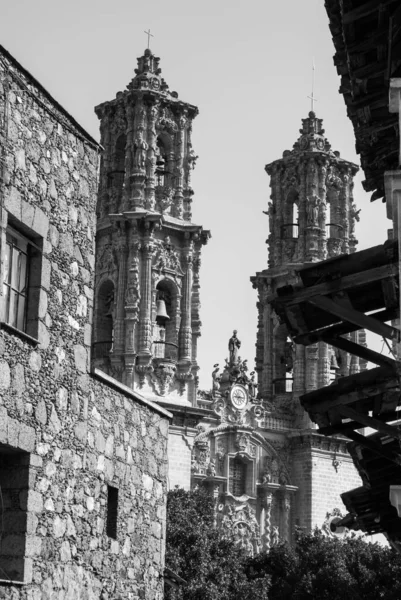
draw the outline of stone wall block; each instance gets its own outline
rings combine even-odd
[[[40,493],[33,490],[30,490],[27,494],[27,505],[26,510],[30,512],[39,513],[43,511],[43,497]]]
[[[50,343],[50,335],[48,330],[44,323],[42,321],[38,321],[38,337],[39,345],[40,349],[46,350],[49,347]]]
[[[30,453],[34,451],[36,439],[36,433],[34,428],[27,425],[22,422],[19,427],[18,446],[20,449]]]
[[[44,239],[48,238],[47,237],[49,226],[49,220],[45,213],[39,207],[35,207],[32,228],[35,233]]]
[[[0,360],[0,391],[2,391],[6,390],[10,387],[11,379],[10,369],[8,364],[9,363],[4,360]]]
[[[7,439],[8,418],[7,409],[4,407],[0,407],[0,443],[6,443]]]
[[[74,348],[74,353],[75,365],[78,371],[82,373],[86,373],[87,371],[87,363],[88,357],[87,350],[81,345],[75,345]]]
[[[47,421],[47,412],[46,405],[43,399],[39,399],[37,406],[35,408],[34,412],[36,420],[43,425],[46,425]]]
[[[42,363],[41,355],[37,352],[36,351],[32,351],[29,356],[29,367],[36,373],[40,371]]]
[[[18,421],[9,417],[7,423],[7,443],[12,446],[18,448],[18,439],[20,426]]]
[[[12,389],[18,394],[22,394],[25,390],[25,373],[23,365],[18,362],[12,370]]]
[[[22,201],[20,192],[12,185],[8,194],[5,198],[5,207],[7,211],[8,211],[21,222],[21,205]]]

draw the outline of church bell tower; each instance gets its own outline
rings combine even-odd
[[[359,169],[356,165],[342,158],[339,152],[333,150],[325,137],[322,122],[312,110],[303,121],[299,137],[291,150],[285,150],[281,158],[267,165],[265,169],[270,178],[271,195],[266,213],[269,219],[268,268],[250,278],[258,292],[258,327],[256,347],[256,370],[258,374],[259,398],[269,415],[265,422],[263,434],[267,439],[278,437],[289,453],[291,480],[298,490],[294,502],[294,523],[310,530],[316,525],[321,527],[328,512],[342,508],[340,493],[360,483],[346,449],[344,440],[334,438],[329,445],[315,430],[299,401],[299,397],[307,392],[329,385],[331,381],[366,368],[366,363],[357,357],[332,347],[321,341],[306,346],[294,344],[269,301],[279,288],[290,285],[296,286],[299,279],[297,272],[303,265],[354,252],[356,247],[355,223],[360,217],[353,200],[353,177]],[[366,333],[358,331],[347,335],[353,341],[363,345]]]
[[[197,341],[200,334],[199,270],[201,249],[211,234],[192,222],[191,207],[194,192],[191,186],[191,174],[197,159],[192,146],[192,123],[199,111],[196,107],[180,100],[176,92],[171,91],[162,76],[158,58],[148,48],[139,59],[134,77],[124,92],[118,92],[115,99],[97,106],[95,110],[100,120],[102,155],[100,171],[97,217],[96,285],[93,356],[94,364],[134,390],[153,400],[191,405],[195,403],[197,382]]]
[[[335,353],[324,343],[294,347],[287,335],[285,326],[280,324],[276,315],[268,303],[268,296],[279,287],[296,282],[295,270],[306,263],[321,261],[345,253],[355,252],[357,242],[355,235],[355,220],[360,220],[353,199],[353,178],[358,169],[356,165],[341,158],[339,152],[333,152],[325,136],[322,121],[311,111],[306,119],[302,120],[301,135],[295,143],[292,151],[286,150],[281,158],[267,165],[265,169],[270,177],[271,194],[267,212],[269,219],[269,236],[267,241],[269,252],[268,269],[254,277],[253,281],[259,292],[259,325],[257,343],[256,367],[259,374],[259,389],[262,397],[270,402],[277,393],[292,391],[298,395],[330,383],[330,378],[359,371],[359,360],[344,353]]]

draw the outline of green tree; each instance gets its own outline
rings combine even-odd
[[[317,529],[313,534],[297,533],[295,546],[291,548],[284,544],[274,547],[267,553],[261,554],[248,562],[246,570],[247,576],[255,578],[271,576],[271,586],[268,600],[284,600],[288,599],[305,600],[315,599],[324,600],[376,600],[380,599],[391,600],[401,599],[401,558],[399,554],[378,544],[367,543],[361,537],[351,537],[344,540],[328,538]]]
[[[189,492],[178,488],[168,493],[167,512],[166,564],[169,568],[187,581],[187,585],[177,590],[166,589],[166,600],[237,600],[268,600],[269,576],[261,573],[255,578],[247,567],[248,561],[242,550],[231,540],[225,538],[213,526],[214,515],[213,502],[205,489],[201,488]]]

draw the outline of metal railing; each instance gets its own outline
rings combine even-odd
[[[339,238],[341,235],[344,228],[341,224],[331,223],[326,223],[326,228],[329,228],[329,233],[328,238],[332,237]]]
[[[163,340],[153,341],[152,350],[153,358],[159,359],[163,359],[175,362],[178,360],[178,346],[174,343],[162,341]]]

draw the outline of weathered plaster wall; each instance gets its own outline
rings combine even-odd
[[[0,551],[0,597],[17,600],[138,598],[157,599],[162,597],[167,464],[168,413],[136,399],[133,393],[120,391],[89,374],[93,300],[95,220],[98,150],[96,145],[58,105],[4,53],[0,65],[0,145],[3,150],[4,184],[1,189],[1,249],[5,243],[5,228],[10,224],[44,250],[41,257],[40,284],[36,290],[37,334],[38,343],[1,325],[0,336],[0,484],[3,490],[4,531]],[[117,536],[114,540],[106,531],[108,485],[118,489]],[[9,585],[7,572],[22,553],[24,561],[24,585]],[[14,468],[29,476],[10,481],[6,472],[11,450],[20,452]],[[0,309],[5,298],[0,295]]]

